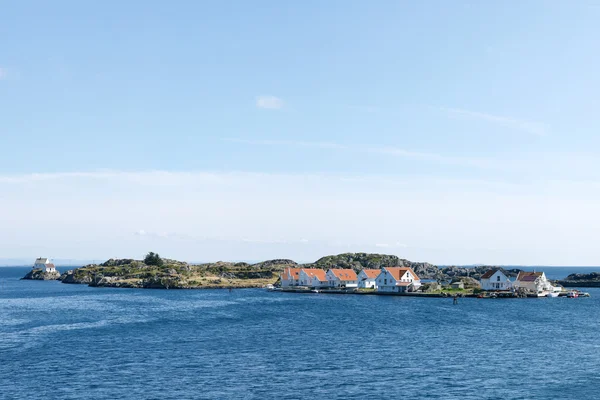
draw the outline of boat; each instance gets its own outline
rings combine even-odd
[[[577,291],[573,290],[572,290],[568,292],[567,295],[568,298],[575,298],[579,297],[579,293]]]
[[[547,297],[548,297],[552,298],[559,297],[560,292],[549,292],[547,293]]]
[[[319,293],[319,290],[317,289],[312,289],[311,292],[314,293]]]

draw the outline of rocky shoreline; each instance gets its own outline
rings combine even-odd
[[[60,274],[58,271],[50,272],[45,272],[41,269],[34,269],[30,271],[22,278],[20,279],[25,280],[60,280]]]

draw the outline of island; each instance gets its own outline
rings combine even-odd
[[[25,275],[22,279],[25,280],[56,280],[60,278],[60,273],[56,269],[55,265],[47,258],[40,257],[35,260],[32,270]]]
[[[565,287],[600,287],[600,272],[591,272],[593,273],[581,274],[577,273],[575,274],[571,274],[564,279],[559,281],[559,285],[560,284]]]
[[[463,283],[464,289],[477,289],[479,285],[478,279],[491,267],[487,266],[467,267],[450,266],[440,267],[424,262],[413,262],[393,255],[366,253],[345,253],[323,257],[312,263],[301,264],[289,259],[276,259],[255,263],[221,261],[212,263],[195,264],[164,258],[153,252],[149,252],[144,259],[110,259],[103,263],[86,265],[60,274],[47,259],[38,259],[32,270],[22,279],[49,280],[58,280],[66,284],[84,284],[94,287],[136,288],[153,289],[201,289],[224,288],[255,288],[279,284],[280,274],[287,268],[345,269],[352,269],[358,273],[364,269],[380,269],[384,267],[410,267],[422,279],[438,282],[455,283]],[[520,270],[503,270],[507,276],[515,277]],[[435,290],[434,283],[431,289]]]

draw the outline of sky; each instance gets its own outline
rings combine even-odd
[[[600,2],[582,1],[333,1],[106,1],[100,2],[24,0],[0,4],[0,258],[105,259],[111,257],[141,257],[148,251],[187,261],[290,259],[308,261],[343,252],[377,252],[439,264],[599,265],[598,228],[600,224],[600,77]]]

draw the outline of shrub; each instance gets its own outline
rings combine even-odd
[[[164,262],[163,261],[160,257],[159,254],[153,252],[149,252],[144,259],[144,263],[147,265],[157,266],[159,267],[163,266]]]

